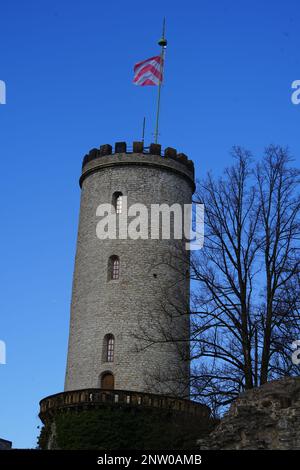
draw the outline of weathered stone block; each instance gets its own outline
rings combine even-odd
[[[111,155],[112,153],[112,146],[108,144],[104,144],[106,145],[101,145],[100,148],[100,154],[103,156],[107,155]]]
[[[138,153],[143,153],[144,147],[144,143],[139,141],[134,141],[133,144],[133,152]]]
[[[161,146],[162,145],[153,143],[151,144],[150,145],[150,154],[155,155],[161,155]]]
[[[127,147],[126,142],[116,142],[115,145],[115,153],[126,153]]]

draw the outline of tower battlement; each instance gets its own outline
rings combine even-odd
[[[91,161],[105,156],[119,154],[130,154],[134,153],[138,154],[153,155],[160,156],[167,159],[171,159],[181,163],[186,166],[190,171],[194,173],[194,166],[193,161],[188,159],[187,155],[183,153],[178,153],[176,149],[171,147],[168,147],[163,151],[160,144],[155,144],[153,143],[148,146],[144,146],[144,143],[141,141],[134,141],[132,146],[128,146],[126,142],[116,142],[114,145],[114,151],[112,145],[108,144],[101,145],[99,149],[95,148],[91,149],[88,154],[85,155],[83,159],[82,168]]]
[[[184,153],[177,153],[177,150],[171,147],[167,147],[163,152],[160,144],[152,144],[148,147],[144,146],[143,142],[134,142],[130,148],[125,142],[116,142],[114,148],[109,144],[101,145],[99,149],[94,148],[83,158],[82,169],[82,173],[79,181],[81,188],[83,182],[87,176],[94,173],[110,167],[123,166],[150,167],[169,172],[174,173],[184,178],[190,184],[193,193],[195,189],[194,176],[194,166],[193,161],[189,159]]]

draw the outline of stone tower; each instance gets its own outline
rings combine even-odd
[[[72,296],[68,357],[64,391],[41,399],[39,416],[44,425],[39,438],[39,446],[43,449],[129,449],[194,448],[196,440],[211,429],[210,411],[207,406],[189,400],[189,253],[186,249],[186,240],[175,231],[182,226],[182,220],[176,218],[183,207],[191,203],[194,186],[194,168],[192,162],[172,148],[166,148],[162,156],[161,145],[153,144],[145,148],[142,142],[135,142],[130,150],[124,142],[115,143],[114,152],[111,145],[102,145],[84,157],[80,182],[82,193]],[[153,224],[153,214],[159,215],[162,208],[170,211],[170,234],[161,232],[162,225]],[[107,216],[116,221],[115,237],[110,229],[108,237],[99,237],[99,226]],[[132,220],[137,230],[129,231]],[[130,235],[124,233],[124,219]]]
[[[96,229],[99,218],[97,208],[103,204],[112,204],[112,211],[116,211],[116,221],[124,216],[133,204],[143,204],[151,215],[151,205],[176,204],[181,207],[191,203],[194,186],[194,174],[193,163],[183,154],[177,154],[175,149],[167,148],[162,157],[160,145],[154,144],[145,149],[142,143],[135,142],[129,152],[125,143],[115,143],[114,152],[110,145],[101,145],[100,150],[94,149],[84,158],[80,180],[81,192],[80,215],[73,285],[69,345],[65,387],[65,391],[92,388],[109,388],[176,395],[188,396],[189,367],[188,354],[189,322],[187,316],[175,314],[171,305],[174,300],[182,305],[189,305],[189,283],[187,269],[188,253],[184,249],[183,240],[174,240],[171,229],[171,239],[162,239],[161,233],[154,239],[102,239],[97,238]],[[149,337],[160,339],[162,335],[170,333],[166,330],[171,328],[173,336],[179,335],[186,341],[181,348],[170,342],[161,341],[151,346]],[[172,308],[174,312],[169,319]],[[148,233],[150,234],[150,219]]]

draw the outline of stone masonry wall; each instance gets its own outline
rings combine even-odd
[[[243,393],[232,405],[229,412],[211,434],[198,442],[201,449],[220,450],[234,449],[239,450],[257,449],[278,450],[300,450],[300,377],[294,377],[270,382],[258,388]]]

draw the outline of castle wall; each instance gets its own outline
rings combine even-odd
[[[245,391],[233,402],[228,413],[223,418],[218,426],[207,436],[203,439],[199,439],[198,444],[201,450],[300,450],[300,377],[287,377],[282,379],[269,382],[260,387]]]

